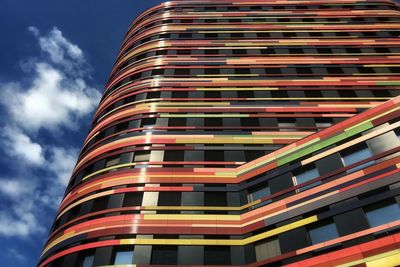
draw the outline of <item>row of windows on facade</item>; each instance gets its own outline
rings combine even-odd
[[[219,40],[224,39],[235,39],[240,38],[244,39],[281,38],[304,37],[304,38],[321,37],[336,38],[340,37],[363,38],[395,38],[399,36],[399,31],[395,30],[364,31],[350,32],[343,31],[333,32],[322,32],[309,30],[303,32],[287,31],[261,32],[263,31],[250,33],[243,29],[233,33],[192,33],[188,32],[184,33],[166,33],[160,34],[156,33],[141,39],[128,47],[123,53],[127,53],[138,46],[151,41],[157,41],[163,39],[180,40],[184,39],[203,40],[208,39],[212,40],[217,39]]]
[[[207,134],[221,132],[228,134],[239,134],[257,131],[278,131],[283,132],[300,131],[319,131],[343,120],[343,118],[328,118],[323,117],[309,118],[288,118],[283,117],[279,118],[156,118],[149,118],[137,120],[125,121],[102,130],[84,146],[82,153],[86,153],[93,145],[99,146],[119,139],[138,135],[147,132],[156,132],[177,133],[177,134],[189,132],[192,134]],[[142,130],[138,131],[122,132],[128,130],[141,128]],[[155,127],[170,127],[167,129],[155,129]],[[194,127],[191,129],[182,129],[176,127]]]
[[[204,165],[196,165],[197,167],[206,166],[215,167],[216,165],[212,162],[247,162],[263,156],[267,153],[273,151],[262,145],[255,145],[252,147],[242,147],[247,150],[238,150],[239,146],[234,147],[230,151],[228,147],[219,148],[222,150],[200,150],[196,151],[190,150],[151,150],[151,147],[144,151],[128,152],[99,160],[85,168],[76,175],[73,184],[79,183],[82,178],[101,169],[117,165],[135,162],[153,162],[200,161],[209,162]],[[172,165],[164,164],[161,166],[168,167],[188,167],[194,165],[188,164],[179,165],[173,164]],[[138,165],[132,166],[129,168],[144,168],[149,167],[146,165]],[[273,149],[281,147],[278,145],[273,145]],[[217,165],[221,167],[225,165]]]
[[[227,192],[179,192],[164,191],[160,192],[144,192],[121,193],[108,196],[104,196],[84,202],[76,206],[61,216],[56,222],[53,227],[53,231],[67,222],[90,213],[101,211],[106,211],[110,209],[129,207],[150,206],[209,206],[207,207],[216,206],[222,207],[231,206],[239,206],[240,200],[240,193],[236,192],[227,193]],[[176,214],[180,213],[185,214],[239,214],[239,212],[215,211],[179,211],[179,207],[177,210],[160,210],[156,212],[154,211],[151,213],[167,214]],[[113,215],[135,213],[139,213],[141,210],[134,210],[134,211],[114,212],[106,212],[102,215],[106,216],[110,213]],[[152,211],[146,211],[148,214]]]
[[[154,132],[161,131],[176,132],[189,131],[192,133],[203,133],[218,132],[222,131],[230,134],[253,131],[297,131],[300,129],[307,129],[311,131],[319,130],[328,127],[337,122],[341,122],[342,118],[319,117],[311,118],[291,118],[287,117],[269,118],[259,118],[255,117],[247,118],[223,118],[221,113],[221,118],[145,118],[125,121],[100,131],[85,147],[84,150],[99,141],[111,135],[131,129],[146,128],[150,131]],[[139,135],[137,131],[129,133],[122,133],[107,140],[107,142],[126,137]],[[189,130],[173,128],[176,127],[186,127],[197,127]],[[172,127],[168,129],[157,130],[152,127]],[[198,129],[198,127],[208,127],[205,129]],[[224,130],[222,127],[230,128]]]
[[[144,151],[140,151],[125,153],[103,159],[89,165],[77,175],[79,181],[82,177],[105,167],[132,162],[155,161],[200,161],[204,160],[211,161],[239,161],[237,162],[249,161],[263,155],[263,153],[268,153],[268,149],[264,146],[260,145],[254,145],[263,150],[252,150],[250,145],[245,145],[250,150],[246,151],[242,148],[239,150],[229,146],[225,146],[221,147],[221,150],[215,150],[215,144],[214,146],[213,150],[209,150],[209,153],[201,151],[183,150],[169,150],[167,146],[166,151],[162,150],[151,150],[151,147]],[[387,146],[392,148],[396,145],[399,145],[398,140],[394,132],[383,134],[392,142],[388,143],[380,137],[373,138],[366,143],[370,144],[378,143],[387,150]],[[286,120],[277,125],[281,128],[288,127],[289,130],[296,125],[295,121],[289,118],[281,118]],[[324,125],[319,126],[329,127],[332,123],[328,120],[326,120]],[[303,121],[307,118],[298,118],[297,121]],[[214,118],[212,119],[222,120],[218,118]],[[124,126],[129,128],[129,124]],[[372,150],[376,150],[374,146]]]
[[[204,75],[208,77],[215,75],[219,77],[224,75],[228,76],[233,75],[237,76],[253,74],[261,77],[265,79],[265,74],[268,77],[275,77],[290,76],[290,78],[294,78],[308,76],[346,75],[363,74],[380,74],[385,75],[389,73],[400,73],[400,67],[361,67],[356,65],[354,66],[334,66],[316,67],[312,66],[300,67],[270,68],[194,68],[194,66],[191,68],[157,68],[141,72],[137,72],[122,81],[121,86],[127,82],[158,75],[167,77],[186,76],[193,76],[200,77]],[[254,77],[249,78],[254,80]]]
[[[202,76],[207,77],[215,75],[222,76],[227,76],[236,75],[241,80],[249,80],[286,79],[294,80],[295,79],[304,79],[304,76],[317,76],[315,77],[335,75],[345,76],[357,74],[380,74],[384,76],[390,73],[399,73],[399,67],[378,67],[374,68],[366,67],[334,67],[316,68],[312,67],[284,68],[206,68],[189,68],[188,66],[185,68],[158,68],[151,70],[136,72],[122,80],[109,89],[111,92],[116,89],[129,83],[156,76],[175,77],[196,77]],[[255,76],[249,76],[249,74],[257,75]]]
[[[301,168],[300,170],[284,173],[275,178],[268,181],[261,186],[256,187],[249,191],[249,201],[254,201],[276,193],[287,188],[297,185],[303,184],[321,176],[351,165],[356,164],[353,168],[347,170],[346,173],[352,173],[372,165],[375,164],[375,160],[371,160],[361,164],[357,164],[357,163],[400,146],[400,139],[399,141],[400,132],[390,131],[386,133],[370,139],[364,143],[359,144],[330,155],[307,165]],[[316,182],[308,185],[296,190],[298,193],[323,183],[320,180]],[[267,205],[268,201],[259,204],[258,206]],[[279,197],[279,199],[287,196],[287,195]]]
[[[180,6],[163,8],[159,8],[145,15],[141,18],[137,20],[132,24],[130,29],[134,27],[139,23],[144,20],[149,20],[151,16],[165,13],[169,11],[172,12],[190,12],[197,11],[195,12],[208,11],[226,12],[233,11],[264,11],[288,9],[289,10],[306,10],[327,9],[330,7],[329,3],[322,5],[314,5],[310,4],[304,5],[269,5],[264,3],[263,5],[237,6],[232,5],[230,6],[223,5],[217,6],[204,6],[196,7],[196,5],[191,5],[186,7]],[[367,3],[363,5],[356,5],[356,9],[396,9],[395,5],[382,5],[382,3]],[[354,9],[354,6],[350,5],[343,5],[342,9]],[[254,14],[254,16],[264,16],[266,15],[260,14]],[[338,8],[338,5],[334,5],[331,7]],[[202,13],[197,15],[203,15]],[[375,15],[379,17],[379,14]]]
[[[358,24],[375,23],[396,22],[400,21],[398,17],[379,17],[375,18],[371,17],[338,18],[306,18],[308,17],[300,18],[282,18],[260,17],[255,17],[251,18],[245,17],[242,18],[238,17],[233,18],[223,18],[217,19],[213,18],[205,19],[200,18],[194,19],[160,19],[157,21],[142,26],[131,34],[129,34],[133,36],[142,32],[149,28],[167,24],[182,24],[187,25],[191,24],[218,23],[251,23],[255,22],[266,23],[271,23],[278,22],[282,23],[286,22],[291,23],[305,23],[309,22],[330,23],[337,23]]]
[[[276,193],[296,185],[302,184],[321,176],[331,172],[353,164],[358,165],[346,171],[347,174],[362,169],[374,164],[373,160],[367,162],[362,164],[355,164],[361,161],[394,148],[399,147],[400,143],[399,139],[400,131],[395,132],[391,131],[382,135],[373,138],[362,144],[344,150],[339,153],[338,152],[319,160],[314,163],[311,163],[297,171],[295,170],[281,174],[279,176],[269,180],[261,186],[256,185],[249,192],[248,202],[251,202]],[[88,169],[84,169],[74,177],[73,182],[69,187],[78,184]],[[172,151],[171,159],[176,159],[180,152],[183,160],[187,160],[183,151]],[[299,192],[320,184],[321,181],[308,185],[297,190]],[[252,156],[262,156],[266,151],[253,151]],[[89,166],[91,172],[98,169],[93,164]],[[120,158],[116,157],[112,164],[119,164]],[[236,151],[231,151],[231,156],[244,152]],[[218,159],[215,154],[216,150],[209,155]],[[268,204],[268,202],[262,202],[259,206]],[[226,152],[220,151],[221,155],[225,155]],[[286,196],[281,196],[275,199],[280,199]],[[193,158],[194,151],[190,154]],[[121,157],[128,153],[119,155]]]
[[[384,9],[382,10],[388,9],[392,9],[397,10],[397,7],[394,5],[387,5],[377,2],[372,2],[365,4],[367,3],[357,5],[345,4],[347,5],[330,4],[328,3],[320,5],[319,4],[315,5],[310,4],[304,5],[273,5],[251,6],[243,6],[237,7],[231,6],[225,7],[227,6],[215,6],[195,7],[191,10],[189,9],[186,11],[215,11],[219,12],[230,11],[241,11],[264,10],[304,10],[327,9]],[[182,11],[185,11],[185,8],[182,7]]]
[[[251,250],[246,252],[253,256],[249,261],[259,261],[275,257],[279,255],[320,243],[367,229],[389,223],[400,219],[400,209],[398,203],[393,199],[387,199],[370,205],[345,212],[312,224],[294,229],[287,232],[282,233],[275,237],[268,238],[251,245]],[[183,264],[181,257],[183,257],[180,252],[183,247],[190,248],[188,252],[193,259],[185,262],[187,264],[234,264],[232,258],[235,251],[234,247],[224,246],[157,246],[152,246],[148,253],[149,257],[147,263],[142,260],[139,251],[140,246],[134,247],[115,247],[113,252],[108,259],[109,262],[102,264],[130,264],[134,263],[151,264]],[[97,253],[93,251],[86,251],[80,258],[82,266],[87,267],[94,266],[95,257],[97,257]],[[190,238],[190,236],[182,236],[182,238]],[[218,238],[218,236],[210,236],[210,238]],[[369,236],[369,240],[373,239],[373,236]],[[181,237],[176,234],[175,238]],[[159,238],[164,238],[161,234]],[[226,238],[225,235],[220,238]]]
[[[208,192],[214,195],[204,198],[204,193],[198,192],[173,192],[147,193],[145,204],[142,203],[143,195],[140,196],[136,205],[183,206],[200,206],[204,205],[219,206],[226,206],[228,202],[238,206],[270,196],[297,185],[301,185],[318,177],[356,163],[371,157],[375,154],[382,153],[390,149],[400,146],[400,141],[393,131],[382,135],[369,140],[366,144],[360,144],[354,147],[348,148],[338,153],[333,154],[308,165],[292,171],[281,174],[274,178],[269,180],[262,185],[256,184],[246,191],[247,198],[239,197],[241,193]],[[376,162],[371,160],[347,170],[345,173],[351,173],[372,165]],[[318,185],[323,182],[319,181],[303,187],[289,194],[297,193]],[[288,196],[287,194],[263,202],[255,206],[255,208],[265,205]],[[101,206],[105,209],[108,207],[108,197],[104,197],[97,200],[104,205],[95,204],[97,208]],[[89,212],[87,207],[77,206],[72,214],[82,215],[80,209]],[[111,205],[116,205],[116,207],[121,207],[114,200]],[[71,220],[66,213],[64,220]],[[147,203],[148,199],[152,199],[153,203]],[[139,193],[130,193],[137,196]],[[121,198],[118,203],[123,203]],[[204,202],[206,198],[210,202]],[[236,202],[234,199],[243,201]]]
[[[357,5],[339,5],[335,4],[333,5],[328,3],[322,4],[315,4],[297,5],[293,4],[289,5],[268,5],[268,3],[263,3],[263,5],[233,6],[235,5],[210,5],[204,6],[204,3],[200,6],[192,5],[184,6],[180,5],[175,7],[160,8],[149,13],[141,19],[137,20],[133,26],[146,18],[147,19],[154,15],[158,14],[162,14],[166,12],[194,12],[214,11],[218,12],[241,11],[260,11],[283,10],[307,10],[330,9],[395,9],[396,11],[397,7],[393,4],[385,4],[378,2],[371,2],[369,3],[361,3]]]
[[[248,90],[235,91],[234,89],[227,91],[221,91],[217,89],[213,91],[187,91],[184,89],[180,89],[176,91],[156,91],[144,93],[138,93],[134,95],[127,96],[111,105],[98,115],[99,119],[101,117],[110,111],[125,104],[148,99],[167,98],[179,98],[176,100],[186,100],[183,98],[244,98],[241,100],[228,100],[233,104],[243,104],[246,102],[264,105],[273,105],[274,100],[247,100],[247,98],[300,98],[317,97],[322,98],[317,101],[324,101],[324,98],[335,97],[394,97],[399,94],[398,90],[390,90],[384,87],[367,87],[362,90],[352,87],[332,87],[332,90],[322,90],[327,88],[325,87],[316,87],[311,86],[307,87],[304,87],[300,90],[293,90],[281,88],[281,90],[271,90],[267,91],[259,90],[252,90],[251,86]],[[111,89],[106,92],[104,99],[114,91]]]
[[[339,46],[317,47],[312,47],[308,46],[306,47],[284,47],[257,49],[244,49],[239,47],[236,49],[216,49],[212,48],[208,49],[199,49],[183,48],[178,50],[174,49],[157,49],[156,51],[144,52],[137,55],[119,66],[119,70],[142,59],[163,55],[184,55],[211,56],[222,55],[226,56],[245,55],[253,56],[264,55],[286,55],[295,54],[306,55],[311,54],[313,55],[318,54],[323,55],[328,54],[332,54],[336,55],[341,54],[345,55],[348,54],[354,55],[355,54],[375,54],[400,53],[400,48],[396,47],[353,47]],[[314,63],[313,67],[316,68],[318,65]],[[325,65],[321,65],[321,67],[326,67]]]

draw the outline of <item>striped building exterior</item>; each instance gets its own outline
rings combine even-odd
[[[129,28],[63,199],[41,256],[38,267],[63,267],[175,265],[309,266],[394,266],[400,264],[400,121],[400,38],[400,7],[392,0],[190,0],[166,2],[150,9],[139,16]]]

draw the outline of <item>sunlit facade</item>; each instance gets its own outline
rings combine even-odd
[[[191,0],[166,2],[144,12],[130,25],[84,144],[40,259],[38,267],[164,265],[317,266],[392,266],[400,264],[400,173],[400,97],[400,8],[393,0],[337,0],[333,1],[289,0]]]

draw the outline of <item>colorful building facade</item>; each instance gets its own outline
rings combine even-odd
[[[165,2],[146,11],[137,18],[129,28],[74,170],[38,265],[42,267],[63,267],[175,265],[308,266],[393,266],[400,264],[400,121],[400,38],[400,7],[392,0],[337,0],[333,1],[287,0],[190,0]]]

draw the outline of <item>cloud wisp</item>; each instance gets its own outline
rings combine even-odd
[[[79,151],[71,140],[66,138],[59,142],[67,132],[73,135],[79,128],[81,121],[89,115],[95,108],[100,98],[100,92],[88,84],[92,84],[89,78],[90,68],[83,52],[78,46],[67,39],[59,29],[55,28],[43,35],[35,26],[27,29],[32,33],[40,48],[40,55],[21,64],[21,70],[26,78],[22,81],[10,81],[0,84],[0,103],[7,113],[3,118],[0,135],[3,148],[3,152],[8,160],[10,171],[0,177],[0,202],[4,205],[0,207],[0,237],[18,237],[23,238],[45,233],[45,228],[42,222],[44,216],[57,207]],[[14,248],[10,248],[16,253],[19,253]],[[23,260],[23,253],[19,258]]]

